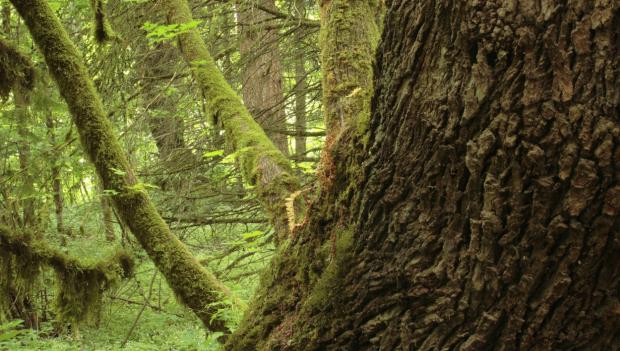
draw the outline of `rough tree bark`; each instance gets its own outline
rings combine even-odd
[[[221,303],[222,299],[230,296],[229,290],[217,280],[214,275],[197,262],[190,252],[170,230],[160,216],[147,195],[136,187],[138,182],[104,112],[103,106],[78,52],[58,19],[46,1],[42,0],[11,0],[28,27],[34,41],[41,52],[58,87],[69,108],[80,135],[80,140],[87,154],[94,165],[106,190],[111,190],[113,202],[122,220],[126,223],[155,264],[165,277],[178,298],[198,316],[209,330],[227,332],[228,328],[224,320],[215,315],[218,307],[214,303]]]
[[[288,155],[288,136],[277,131],[286,130],[286,117],[284,109],[284,99],[282,83],[283,74],[280,52],[278,45],[278,28],[274,27],[273,16],[261,9],[256,7],[254,3],[265,9],[276,10],[275,0],[248,0],[237,6],[239,19],[240,41],[240,54],[243,62],[242,73],[242,94],[245,105],[251,114],[283,154]]]
[[[345,153],[346,168],[337,170],[329,195],[321,195],[310,210],[309,221],[286,250],[280,250],[244,323],[226,346],[232,350],[617,350],[620,343],[620,171],[616,165],[620,163],[620,69],[617,58],[620,47],[620,5],[613,1],[506,1],[388,0],[385,29],[378,52],[372,112],[366,136],[345,133],[333,150]],[[338,198],[334,205],[324,200]]]

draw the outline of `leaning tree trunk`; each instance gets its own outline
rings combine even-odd
[[[228,349],[331,350],[620,350],[620,169],[620,83],[620,69],[617,58],[620,47],[620,4],[609,1],[430,1],[391,0],[388,4],[383,40],[378,51],[375,90],[367,139],[356,135],[337,144],[334,150],[348,153],[346,171],[335,176],[337,185],[315,202],[307,224],[287,250],[281,250],[246,319],[228,345]],[[338,197],[335,206],[322,200]],[[367,149],[350,146],[363,141]],[[355,182],[355,190],[340,190]]]
[[[114,205],[118,211],[119,217],[125,222],[169,284],[177,297],[199,317],[207,328],[212,331],[229,332],[229,327],[224,319],[217,312],[223,301],[232,299],[233,305],[239,305],[226,287],[209,271],[199,263],[187,248],[170,230],[159,214],[136,178],[105,114],[102,102],[97,93],[80,56],[49,4],[43,0],[11,0],[28,27],[34,41],[44,57],[51,74],[58,86],[61,94],[66,101],[80,136],[81,143],[100,177],[105,190],[109,190]]]
[[[244,178],[255,187],[257,197],[270,217],[276,233],[276,243],[283,241],[288,237],[294,224],[287,210],[287,204],[299,188],[299,183],[286,156],[278,149],[260,126],[252,117],[235,92],[222,75],[210,54],[204,41],[197,30],[191,29],[178,35],[178,48],[189,65],[206,101],[206,106],[214,124],[222,127],[226,132],[227,139],[236,151]],[[161,4],[169,23],[178,25],[191,22],[193,18],[187,0],[162,0]]]

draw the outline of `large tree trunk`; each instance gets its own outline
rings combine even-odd
[[[617,58],[620,47],[620,12],[615,1],[433,1],[391,0],[388,6],[382,44],[378,51],[373,108],[367,137],[341,137],[334,150],[347,153],[344,169],[334,177],[335,184],[315,202],[307,224],[286,251],[281,250],[247,318],[229,343],[227,349],[334,350],[620,350],[620,187],[618,183],[620,156],[620,69]],[[338,198],[335,204],[324,200]]]

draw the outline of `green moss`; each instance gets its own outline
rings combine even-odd
[[[116,37],[116,34],[114,33],[108,20],[104,6],[105,5],[103,0],[91,0],[91,8],[94,14],[95,25],[94,26],[94,33],[96,41],[101,44],[112,39]]]
[[[320,40],[322,69],[323,73],[323,96],[325,115],[325,121],[328,129],[336,132],[345,126],[352,127],[360,134],[364,134],[367,128],[370,116],[370,101],[373,90],[373,68],[374,58],[380,35],[380,25],[382,21],[383,5],[375,0],[334,0],[324,3],[322,8]]]
[[[331,251],[326,268],[322,273],[314,285],[310,295],[306,298],[304,309],[307,313],[313,314],[318,311],[333,308],[338,303],[342,285],[342,279],[350,267],[353,244],[354,244],[353,235],[353,231],[349,229],[344,229],[336,233],[335,242],[327,241],[320,250],[324,253]]]
[[[32,292],[42,268],[47,267],[52,268],[57,276],[56,310],[60,320],[75,323],[80,323],[90,320],[98,314],[101,306],[101,298],[106,290],[118,284],[121,280],[133,274],[133,261],[127,252],[119,249],[110,257],[101,261],[87,264],[60,251],[35,238],[29,233],[16,234],[6,227],[0,226],[0,264],[4,273],[0,278],[0,290],[5,291],[12,291],[19,298],[26,297]],[[7,301],[3,301],[2,305],[7,305]]]
[[[225,350],[266,350],[279,349],[284,345],[291,349],[297,349],[300,341],[299,337],[306,337],[317,332],[319,326],[328,322],[324,320],[318,320],[316,316],[325,316],[330,314],[319,312],[344,313],[338,309],[342,288],[342,280],[349,270],[352,259],[352,249],[354,245],[353,231],[348,228],[336,229],[332,240],[328,240],[318,247],[318,242],[297,242],[285,241],[277,251],[269,267],[262,275],[259,289],[250,308],[231,341],[226,345]]]
[[[0,97],[7,98],[11,90],[17,85],[26,90],[31,90],[34,86],[35,69],[33,63],[27,56],[23,54],[12,44],[6,40],[0,37]]]

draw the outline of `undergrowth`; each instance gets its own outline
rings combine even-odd
[[[78,350],[82,351],[133,350],[187,350],[206,351],[219,350],[220,344],[216,341],[220,334],[207,334],[195,316],[178,302],[162,276],[156,270],[152,263],[141,249],[133,247],[133,254],[136,258],[135,275],[104,294],[99,316],[91,323],[75,326],[66,323],[59,329],[59,316],[48,310],[47,320],[41,323],[38,330],[24,328],[20,321],[0,324],[0,351],[43,350]],[[84,263],[95,263],[113,252],[114,248],[103,240],[90,237],[72,239],[62,251],[74,257],[80,257]],[[227,283],[236,296],[247,302],[252,295],[257,283],[254,276],[250,276]],[[224,303],[219,312],[234,330],[242,317],[243,311],[234,309]],[[47,298],[53,300],[56,293],[51,284],[53,274],[42,274],[40,287],[37,296],[45,293]],[[213,271],[221,271],[236,259],[236,254],[224,260],[205,259]],[[257,259],[256,263],[228,273],[234,275],[253,270],[259,270],[267,260]],[[263,252],[256,255],[267,257],[268,253]],[[254,246],[247,249],[255,250]]]

